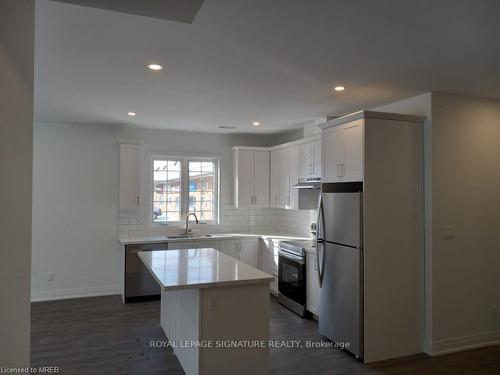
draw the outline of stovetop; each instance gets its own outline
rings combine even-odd
[[[290,253],[301,256],[305,256],[306,250],[315,247],[316,243],[312,240],[291,240],[289,241],[280,241],[279,244],[279,248]]]

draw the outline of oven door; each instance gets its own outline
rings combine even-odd
[[[281,250],[279,251],[278,280],[279,302],[301,315],[305,315],[306,293],[306,270],[305,257],[301,257]]]

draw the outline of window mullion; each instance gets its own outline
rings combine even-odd
[[[184,219],[188,212],[189,208],[189,180],[188,159],[182,159],[181,178],[182,178],[181,191],[181,221]]]

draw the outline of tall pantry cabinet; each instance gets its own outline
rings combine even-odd
[[[362,111],[329,121],[321,125],[322,131],[322,182],[346,184],[353,182],[363,182],[362,214],[363,220],[362,280],[363,292],[364,362],[370,362],[414,354],[422,351],[424,261],[423,234],[423,128],[424,118],[398,114]]]

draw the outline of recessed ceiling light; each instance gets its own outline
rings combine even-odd
[[[150,64],[146,66],[148,67],[148,68],[153,71],[159,71],[163,69],[163,66],[162,66],[158,64]]]
[[[134,112],[128,112],[128,116],[134,117],[135,115],[136,117],[136,113]]]
[[[252,123],[254,127],[255,126],[259,126],[262,124],[260,122],[256,121]]]
[[[345,90],[345,87],[340,85],[336,86],[335,86],[334,90],[338,92],[341,92]]]

